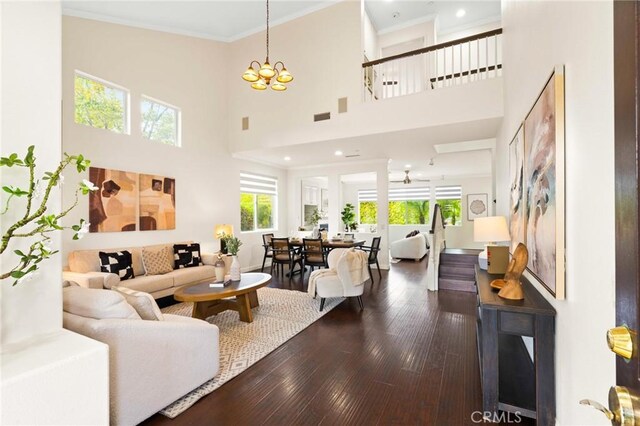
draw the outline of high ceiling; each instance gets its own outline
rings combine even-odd
[[[67,0],[62,2],[64,14],[170,32],[224,41],[235,40],[265,29],[266,2],[250,0],[220,0],[198,1],[181,0],[161,1],[150,0],[142,1],[101,1]],[[445,32],[486,21],[499,19],[500,11],[500,1],[438,1],[416,0],[364,0],[367,10],[377,30],[380,31],[430,17],[438,17],[440,31]],[[288,21],[331,5],[341,0],[270,0],[270,10],[272,25]],[[458,18],[454,15],[458,9],[463,9],[467,12],[464,17]],[[399,12],[399,16],[393,17],[394,12]]]

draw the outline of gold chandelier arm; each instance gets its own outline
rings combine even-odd
[[[284,63],[281,61],[279,61],[275,63],[273,67],[275,71],[279,63],[281,66],[283,70],[285,67]]]
[[[255,64],[257,65],[257,69],[260,69],[262,65],[261,65],[259,61],[255,60],[254,60],[250,63],[249,67],[253,67],[254,63]]]

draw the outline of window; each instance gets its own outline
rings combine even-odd
[[[277,217],[276,213],[277,205],[277,179],[268,177],[245,173],[240,173],[240,182],[241,196],[240,200],[241,220],[241,232],[247,232],[261,230],[269,230],[276,229]]]
[[[374,188],[373,190],[358,190],[358,208],[359,224],[377,224],[377,192]]]
[[[160,101],[142,95],[141,106],[141,130],[144,137],[150,140],[173,146],[180,146],[180,109]]]
[[[389,189],[389,225],[427,224],[429,217],[429,211],[430,187],[422,187],[420,188],[399,188]]]
[[[436,187],[436,202],[440,205],[444,219],[445,225],[450,226],[461,226],[461,194],[462,196],[461,186],[444,186]]]
[[[128,116],[129,94],[128,90],[114,84],[80,72],[76,71],[75,75],[74,86],[75,119],[76,123],[102,129],[106,129],[118,133],[129,133],[128,122]]]

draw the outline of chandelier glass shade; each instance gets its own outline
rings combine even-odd
[[[287,69],[282,61],[278,61],[272,66],[269,61],[269,0],[267,0],[267,16],[266,39],[266,50],[267,54],[264,63],[255,60],[251,61],[249,66],[242,76],[244,80],[250,83],[252,88],[256,90],[265,90],[269,85],[275,91],[285,91],[287,88],[286,84],[292,81],[293,77]],[[276,82],[271,84],[274,77]]]

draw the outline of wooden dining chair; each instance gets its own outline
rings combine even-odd
[[[302,256],[294,251],[289,242],[288,238],[271,238],[271,244],[273,256],[272,258],[271,273],[273,274],[274,267],[280,267],[281,274],[284,274],[284,265],[289,265],[289,282],[291,282],[295,265],[299,264],[302,271]]]
[[[316,268],[321,268],[326,267],[326,254],[321,239],[303,239],[302,264],[303,272],[308,265],[311,269],[310,273]]]
[[[274,235],[273,233],[267,233],[269,234],[264,234],[262,235],[264,251],[264,255],[261,270],[261,272],[263,272],[266,261],[267,258],[271,258],[273,257],[273,253],[271,245],[271,240],[273,239]]]
[[[374,282],[371,269],[371,265],[375,264],[378,270],[380,281],[382,277],[377,257],[379,252],[380,248],[381,237],[374,237],[371,246],[363,246],[360,248],[368,253],[368,268],[371,279],[372,284]]]

